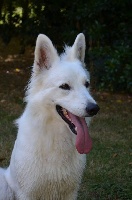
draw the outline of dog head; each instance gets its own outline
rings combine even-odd
[[[72,132],[77,135],[78,138],[76,142],[76,146],[79,153],[88,153],[91,147],[90,144],[89,147],[85,144],[83,146],[87,146],[85,148],[81,147],[80,141],[84,139],[84,134],[85,136],[85,143],[88,142],[89,138],[86,123],[84,119],[86,117],[91,117],[94,115],[96,115],[99,110],[99,107],[91,95],[89,89],[90,81],[90,77],[88,71],[86,71],[84,62],[85,52],[85,37],[81,32],[77,37],[72,47],[66,47],[65,51],[62,55],[58,56],[57,52],[51,41],[47,36],[40,34],[37,39],[35,53],[35,58],[32,77],[28,92],[27,100],[32,99],[36,96],[44,96],[44,102],[45,106],[47,105],[49,110],[54,110],[54,114],[59,118],[63,120],[69,127]]]

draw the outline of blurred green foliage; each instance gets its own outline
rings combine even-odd
[[[123,91],[132,92],[132,67],[131,54],[129,45],[124,44],[120,44],[120,45],[113,47],[108,46],[102,47],[97,47],[89,51],[89,55],[90,59],[92,62],[91,67],[91,71],[94,78],[93,77],[94,82],[93,84],[96,88],[100,89],[104,89],[104,88],[110,91]]]
[[[63,41],[71,45],[79,32],[83,32],[86,36],[87,46],[89,50],[86,53],[88,58],[86,61],[95,76],[96,73],[95,85],[100,89],[107,89],[112,91],[116,90],[120,91],[125,90],[130,92],[132,87],[131,76],[132,72],[131,71],[132,66],[131,59],[131,14],[132,1],[128,0],[88,0],[90,1],[82,0],[65,1],[61,0],[22,0],[24,1],[16,0],[0,0],[0,36],[3,40],[5,44],[9,43],[12,37],[18,36],[22,39],[20,40],[21,46],[21,53],[23,53],[26,45],[30,44],[34,45],[36,38],[39,33],[45,33],[53,40],[59,51],[64,44]]]

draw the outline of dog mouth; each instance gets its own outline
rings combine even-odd
[[[56,105],[56,109],[58,113],[64,121],[69,127],[73,134],[74,133],[76,136],[76,144],[75,144],[77,151],[81,154],[88,154],[92,147],[92,141],[89,134],[88,127],[86,123],[85,118],[81,117],[79,117],[73,114],[64,108],[59,105]]]
[[[77,128],[72,121],[68,114],[67,110],[64,108],[58,105],[57,104],[56,109],[58,113],[61,117],[68,125],[72,132],[76,135],[77,135]]]

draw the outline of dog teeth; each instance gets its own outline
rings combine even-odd
[[[63,108],[63,111],[64,115],[67,115],[67,113],[66,109]]]
[[[70,122],[71,120],[67,114],[66,117],[67,117]]]
[[[75,131],[77,132],[77,127],[75,127]]]
[[[69,117],[66,109],[62,108],[63,113],[68,120],[71,121],[71,119]]]

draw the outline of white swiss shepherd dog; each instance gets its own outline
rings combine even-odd
[[[85,117],[88,117],[87,121],[89,125],[89,119],[99,111],[99,107],[89,92],[89,86],[90,80],[89,73],[86,71],[84,62],[85,52],[85,37],[81,32],[76,38],[72,47],[65,47],[65,52],[59,56],[51,41],[47,36],[40,34],[37,39],[35,51],[35,57],[31,79],[28,86],[25,100],[27,103],[25,110],[21,117],[17,120],[18,132],[11,158],[9,167],[6,169],[0,169],[0,200],[77,200],[77,194],[81,180],[82,174],[84,170],[86,161],[86,154],[92,149],[92,142],[89,135],[88,126],[85,121]]]

